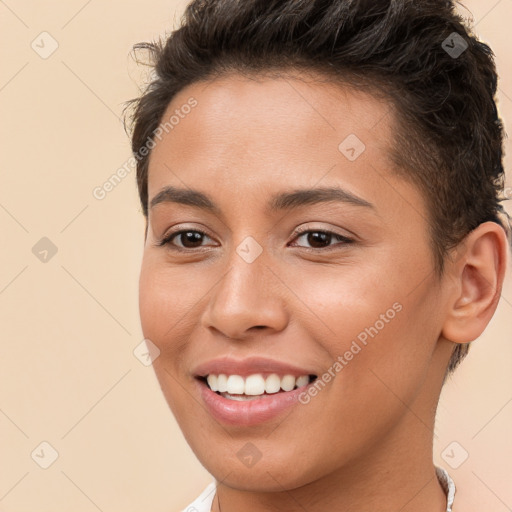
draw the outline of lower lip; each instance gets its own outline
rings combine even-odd
[[[198,380],[201,395],[207,409],[212,416],[219,421],[225,424],[241,426],[249,426],[261,423],[277,417],[284,411],[294,405],[300,405],[298,397],[308,386],[304,386],[291,391],[278,393],[267,395],[263,395],[262,398],[243,401],[230,400],[212,391],[205,382]]]

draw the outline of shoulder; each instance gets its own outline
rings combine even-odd
[[[215,494],[216,486],[216,482],[214,481],[209,484],[195,500],[186,507],[179,512],[210,512]]]

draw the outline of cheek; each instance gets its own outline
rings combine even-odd
[[[165,302],[169,300],[169,294],[164,293],[165,288],[158,276],[157,268],[144,256],[139,279],[139,309],[141,324],[144,336],[155,342],[159,340],[163,329],[164,319],[168,318],[165,312]]]
[[[190,288],[181,284],[178,273],[174,275],[162,265],[153,260],[150,256],[144,256],[139,279],[139,311],[142,330],[145,338],[150,339],[160,350],[161,354],[178,350],[179,343],[169,343],[170,339],[175,339],[183,327],[182,319],[186,319],[187,306],[190,302],[187,298]]]
[[[200,296],[197,284],[197,278],[181,269],[174,269],[163,262],[161,258],[147,252],[144,256],[141,267],[139,282],[139,309],[142,326],[145,334],[151,332],[155,338],[162,341],[169,336],[182,317],[193,307],[195,302]]]
[[[383,271],[383,263],[376,261],[366,265],[341,265],[337,267],[318,266],[310,273],[302,273],[300,280],[294,279],[294,293],[307,306],[306,313],[300,317],[304,331],[310,333],[310,338],[325,343],[331,356],[335,357],[350,349],[352,340],[359,340],[362,346],[376,336],[381,337],[391,324],[396,322],[402,308],[401,301],[400,283],[396,282],[390,272]],[[381,279],[383,274],[388,276],[387,280]]]
[[[300,320],[301,328],[320,343],[331,361],[331,373],[336,375],[334,388],[338,387],[353,396],[370,395],[380,396],[380,391],[390,394],[379,380],[380,376],[390,387],[407,396],[414,392],[412,388],[420,384],[425,375],[437,340],[436,323],[433,319],[436,303],[432,290],[432,284],[428,278],[416,289],[413,284],[418,281],[418,272],[410,261],[399,261],[383,258],[361,267],[355,272],[353,267],[340,267],[333,272],[332,268],[318,267],[313,275],[303,275],[301,280],[296,281],[296,295],[303,299],[308,311]]]
[[[183,324],[180,320],[185,315],[184,298],[187,289],[182,287],[163,265],[154,260],[151,254],[144,254],[139,280],[139,310],[141,325],[144,337],[148,339],[157,346],[160,351],[159,356],[153,361],[152,366],[166,400],[174,415],[179,419],[181,411],[187,410],[181,392],[183,384],[179,381],[180,377],[177,372],[175,365],[179,365],[186,345],[186,337],[180,335]]]
[[[386,296],[379,307],[378,302],[369,304],[371,315],[363,308],[345,321],[339,321],[339,328],[346,327],[346,333],[337,344],[337,353],[342,355],[343,363],[339,368],[333,387],[333,400],[329,400],[328,407],[333,415],[339,414],[339,404],[344,402],[350,413],[350,419],[343,426],[356,437],[358,432],[364,437],[361,429],[367,428],[369,436],[372,429],[378,427],[382,432],[391,427],[411,407],[428,376],[431,360],[437,341],[436,326],[432,324],[431,314],[436,305],[428,289],[409,295],[398,290]],[[372,426],[368,422],[370,418],[368,411],[376,424]]]

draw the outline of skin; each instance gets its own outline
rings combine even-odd
[[[234,74],[186,87],[171,101],[165,120],[192,95],[199,104],[156,144],[150,157],[148,191],[150,201],[166,185],[206,192],[220,209],[219,215],[171,202],[158,204],[149,211],[140,280],[140,314],[143,333],[162,351],[152,364],[166,399],[195,455],[219,483],[212,510],[233,511],[316,511],[445,512],[447,500],[435,476],[432,455],[434,416],[446,368],[455,343],[466,343],[478,337],[491,319],[498,302],[506,266],[506,236],[501,226],[488,222],[479,226],[447,260],[446,273],[440,280],[433,271],[433,257],[428,236],[428,213],[423,197],[415,187],[396,175],[388,153],[394,128],[391,105],[372,96],[330,83],[303,79],[291,73],[285,76],[249,78]],[[198,364],[226,354],[239,358],[261,355],[325,373],[361,333],[396,303],[403,307],[307,405],[298,404],[275,419],[252,427],[226,426],[213,419],[204,407],[191,370]],[[374,204],[374,209],[340,202],[307,205],[295,210],[266,213],[265,204],[276,191],[338,185]],[[349,161],[337,147],[350,134],[355,134],[367,147],[355,161]],[[349,245],[333,237],[322,245],[310,236],[293,234],[298,226],[316,231],[329,231],[354,239]],[[263,248],[259,258],[248,264],[235,250],[250,235]],[[207,234],[194,244],[180,235],[165,247],[156,244],[173,229],[201,230]],[[249,441],[262,453],[261,459],[248,469],[236,454]]]

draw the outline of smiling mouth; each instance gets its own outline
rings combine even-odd
[[[254,374],[244,377],[239,375],[217,374],[210,374],[205,377],[198,378],[207,385],[210,390],[218,395],[231,400],[240,401],[247,401],[260,399],[267,396],[289,392],[300,388],[304,388],[316,380],[317,376],[313,374],[296,377],[292,375],[280,375],[273,373],[268,375],[258,374]]]

